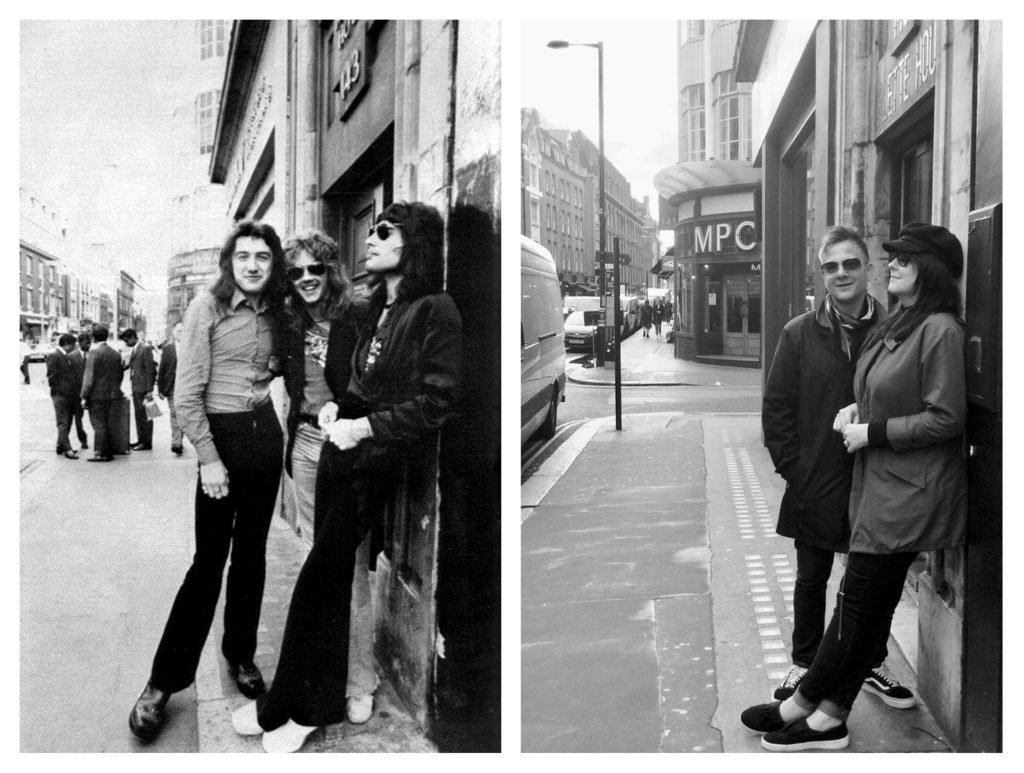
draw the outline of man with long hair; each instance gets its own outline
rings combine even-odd
[[[267,224],[248,220],[237,223],[221,249],[218,280],[191,302],[183,322],[173,400],[184,432],[196,450],[199,466],[195,498],[195,557],[176,596],[155,656],[147,685],[130,713],[129,726],[133,733],[147,742],[160,733],[169,696],[192,684],[218,601],[224,566],[230,553],[224,616],[224,636],[221,648],[239,690],[250,698],[265,692],[262,676],[253,662],[265,576],[265,547],[280,480],[284,438],[270,397],[270,381],[277,375],[276,354],[286,292],[284,253],[277,233]]]

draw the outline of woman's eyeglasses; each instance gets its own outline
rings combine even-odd
[[[905,267],[911,263],[913,259],[911,255],[906,253],[899,252],[892,255],[892,259],[896,262],[899,267]]]
[[[397,230],[398,226],[397,224],[393,224],[386,221],[382,221],[375,224],[370,224],[368,231],[368,237],[373,236],[375,232],[379,240],[386,241],[393,230]]]
[[[315,263],[304,266],[294,266],[286,268],[286,275],[289,280],[294,282],[302,279],[307,272],[312,276],[321,276],[325,274],[326,270],[325,264],[321,263]]]
[[[850,258],[842,261],[841,265],[846,272],[853,272],[859,270],[863,264],[861,260],[857,258]],[[839,269],[840,263],[836,261],[831,261],[821,264],[821,271],[823,274],[830,275],[837,273]]]

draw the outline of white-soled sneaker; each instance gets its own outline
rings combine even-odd
[[[349,722],[353,724],[362,724],[367,722],[373,715],[374,697],[372,693],[358,696],[351,696],[347,698],[346,707],[346,715]]]
[[[871,669],[862,684],[862,689],[879,697],[888,705],[900,709],[906,709],[913,708],[917,703],[916,697],[910,689],[902,685],[890,671],[884,662],[879,667]]]
[[[254,736],[264,733],[263,728],[258,724],[257,715],[257,707],[255,701],[249,701],[233,712],[231,716],[232,725],[237,733],[244,736]]]
[[[262,745],[265,752],[270,753],[293,753],[301,749],[309,735],[316,730],[318,726],[302,726],[290,720],[285,724],[272,731],[264,732],[262,736]]]
[[[780,686],[774,689],[771,698],[774,701],[784,701],[791,697],[795,692],[800,683],[807,674],[808,669],[794,664],[790,668]]]

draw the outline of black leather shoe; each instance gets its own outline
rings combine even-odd
[[[135,443],[129,447],[133,450],[152,450],[152,444]]]
[[[147,742],[153,740],[159,733],[165,720],[165,708],[171,694],[158,689],[148,682],[142,693],[137,700],[129,716],[129,727],[133,734]]]
[[[109,462],[113,459],[109,456],[105,456],[95,455],[87,459],[88,462]]]
[[[247,698],[254,699],[266,692],[265,684],[260,671],[253,663],[245,664],[232,664],[228,663],[228,672],[233,678],[240,692]]]
[[[171,451],[176,455],[181,455],[183,452],[183,447],[179,445],[171,445]]]
[[[78,460],[79,456],[77,452],[73,450],[69,450],[64,452],[64,456],[69,459]]]

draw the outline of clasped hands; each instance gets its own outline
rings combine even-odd
[[[859,412],[855,402],[839,410],[834,420],[833,429],[843,435],[845,447],[848,453],[853,453],[868,445],[868,424],[859,422]]]
[[[364,418],[350,419],[338,418],[338,405],[333,402],[328,402],[321,409],[318,415],[318,422],[325,438],[341,450],[348,450],[356,447],[360,441],[371,437],[372,433],[368,420]]]

